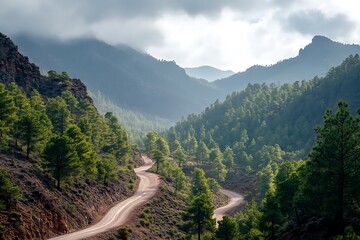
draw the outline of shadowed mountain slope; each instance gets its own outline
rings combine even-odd
[[[250,83],[288,83],[312,78],[315,76],[325,76],[329,68],[339,65],[346,58],[351,54],[355,54],[360,53],[360,46],[352,44],[353,45],[339,43],[322,36],[315,36],[312,40],[312,42],[304,48],[299,50],[298,56],[284,60],[270,66],[264,66],[256,65],[249,68],[244,72],[240,72],[234,75],[224,79],[215,81],[213,85],[231,91],[237,91],[245,88]]]

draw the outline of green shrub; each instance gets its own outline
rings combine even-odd
[[[6,234],[7,229],[5,225],[1,224],[0,225],[0,233],[4,234],[5,232]]]
[[[146,219],[150,218],[148,216],[145,212],[142,212],[139,214],[139,218]]]
[[[345,233],[343,235],[339,235],[333,238],[333,240],[360,240],[360,236],[356,234],[352,227],[351,226],[347,226],[345,229]]]
[[[132,231],[130,230],[132,229],[128,229],[123,227],[119,229],[118,228],[117,234],[116,234],[119,239],[121,240],[125,240],[129,239],[129,236]]]
[[[8,171],[2,168],[0,168],[0,210],[4,210],[12,205],[14,201],[19,200],[22,198],[21,192],[19,187],[13,184],[10,179],[10,175]]]

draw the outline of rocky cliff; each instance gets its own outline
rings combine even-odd
[[[19,87],[26,93],[28,94],[35,89],[39,91],[43,96],[50,97],[59,96],[63,91],[68,90],[72,92],[78,99],[86,98],[92,102],[91,98],[88,96],[86,87],[79,79],[70,79],[65,75],[54,78],[51,78],[41,75],[38,67],[34,64],[29,62],[29,59],[18,52],[18,49],[10,39],[1,33],[0,34],[0,82],[6,85],[12,82],[16,82]]]

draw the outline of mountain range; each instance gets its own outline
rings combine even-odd
[[[298,80],[310,79],[316,76],[324,76],[331,67],[338,65],[351,54],[360,53],[360,46],[335,42],[323,36],[315,36],[309,44],[299,51],[297,56],[283,60],[271,66],[265,66],[255,65],[243,72],[237,73],[229,77],[211,82],[201,79],[192,78],[188,75],[199,77],[199,73],[219,72],[210,67],[203,67],[192,69],[184,69],[180,67],[173,61],[159,60],[147,54],[124,45],[118,46],[112,46],[100,41],[91,39],[81,39],[74,41],[64,42],[48,39],[43,39],[22,35],[12,37],[21,52],[26,55],[44,71],[53,69],[59,72],[66,71],[72,76],[82,79],[91,91],[100,93],[113,103],[124,108],[149,115],[158,116],[164,119],[169,119],[173,122],[190,113],[198,113],[217,99],[223,100],[227,94],[244,89],[250,83],[277,83],[294,82]]]
[[[200,67],[196,67],[190,68],[191,67],[184,68],[187,75],[191,76],[192,77],[200,79],[204,79],[210,82],[220,79],[228,77],[236,73],[230,70],[224,70],[218,69],[214,67],[208,66],[198,66]]]
[[[125,108],[169,119],[174,121],[192,112],[198,112],[222,95],[222,91],[204,81],[192,79],[173,61],[159,60],[149,55],[126,46],[111,46],[100,41],[87,39],[83,39],[67,42],[59,42],[54,40],[34,38],[27,36],[16,36],[13,41],[18,45],[21,52],[26,55],[44,71],[53,69],[59,72],[66,71],[70,75],[83,80],[90,90],[95,92],[99,91],[114,103]]]
[[[215,81],[213,84],[218,87],[228,91],[241,90],[245,88],[250,83],[286,83],[304,80],[313,78],[315,76],[323,77],[329,69],[342,63],[342,61],[350,55],[360,53],[360,46],[353,44],[344,44],[333,41],[323,36],[315,36],[310,44],[299,50],[298,55],[292,58],[286,59],[270,66],[255,65],[242,72],[236,74],[227,78]]]

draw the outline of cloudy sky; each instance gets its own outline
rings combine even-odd
[[[20,33],[30,33],[38,36],[54,38],[66,41],[78,38],[95,38],[113,45],[120,44],[126,44],[149,53],[158,59],[174,60],[181,66],[185,67],[192,66],[209,65],[227,70],[241,71],[254,64],[271,64],[283,59],[297,55],[299,49],[309,43],[314,35],[324,35],[334,40],[346,43],[360,43],[360,1],[355,0],[193,0],[58,0],[0,0],[0,31],[10,36]]]

